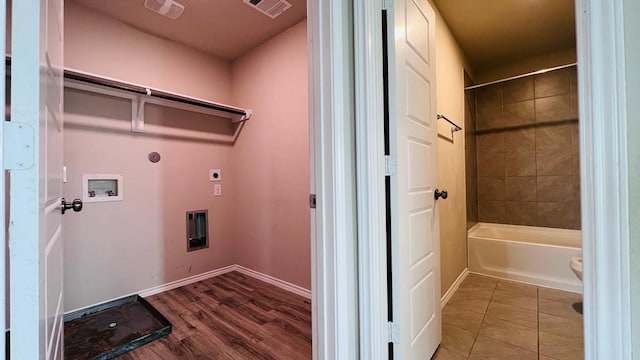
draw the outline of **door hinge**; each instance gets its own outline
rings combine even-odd
[[[2,125],[4,130],[3,135],[3,142],[4,166],[5,170],[22,170],[31,168],[34,163],[34,149],[35,133],[33,127],[27,124],[18,122],[5,121]]]
[[[393,176],[397,174],[397,163],[396,158],[390,155],[385,155],[385,176]]]
[[[316,194],[310,194],[309,197],[309,205],[311,209],[315,209],[316,207]]]
[[[388,342],[391,343],[397,344],[399,341],[399,325],[393,322],[388,322]]]

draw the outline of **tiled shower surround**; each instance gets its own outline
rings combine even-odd
[[[476,146],[475,97],[475,91],[467,91],[464,98],[465,108],[465,119],[464,123],[465,139],[465,166],[466,188],[466,195],[467,199],[466,203],[467,215],[467,230],[474,226],[478,221],[478,207],[477,184],[477,163]],[[472,80],[465,71],[464,77],[465,87],[473,85]]]
[[[475,142],[477,166],[477,189],[478,221],[486,222],[573,229],[580,229],[579,166],[577,86],[576,67],[572,67],[479,88],[465,97],[475,97],[475,119],[476,135]]]

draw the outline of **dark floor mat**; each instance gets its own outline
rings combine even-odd
[[[65,316],[64,331],[65,353],[65,359],[73,360],[78,359],[89,359],[100,360],[111,359],[169,334],[171,330],[171,324],[155,308],[142,298],[136,295],[128,297],[72,313]]]

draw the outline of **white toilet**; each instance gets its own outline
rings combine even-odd
[[[578,278],[582,281],[582,257],[573,257],[570,262],[570,265],[569,263],[571,269]]]

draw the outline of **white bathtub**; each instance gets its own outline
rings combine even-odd
[[[582,284],[569,267],[570,258],[582,255],[582,248],[581,231],[548,228],[485,223],[478,223],[468,231],[469,271],[475,273],[523,282],[535,285],[559,289],[578,293],[582,293]]]

